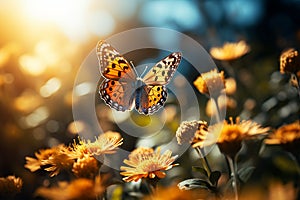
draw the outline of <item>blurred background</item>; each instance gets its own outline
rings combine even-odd
[[[299,49],[300,41],[300,0],[203,0],[199,1],[169,0],[156,0],[152,1],[140,0],[123,1],[119,0],[79,0],[75,1],[67,0],[33,0],[11,1],[0,0],[0,6],[0,110],[1,114],[0,124],[1,128],[0,139],[0,176],[16,175],[21,177],[24,181],[22,192],[16,197],[20,199],[31,199],[35,188],[44,184],[45,178],[44,173],[32,173],[24,168],[25,156],[33,156],[35,151],[62,143],[69,144],[77,135],[72,116],[72,93],[74,80],[78,69],[85,58],[95,46],[99,40],[129,29],[148,26],[170,28],[188,35],[200,43],[208,51],[213,46],[222,46],[224,42],[236,42],[240,40],[245,40],[251,48],[250,53],[231,64],[240,82],[233,96],[236,102],[234,108],[228,110],[228,116],[235,116],[239,115],[256,120],[261,123],[275,128],[285,123],[292,122],[299,117],[299,102],[296,91],[288,83],[288,76],[279,74],[279,56],[284,49],[292,47]],[[204,112],[207,99],[199,94],[200,106]],[[100,107],[99,118],[105,118],[102,111],[103,103],[99,100]],[[192,83],[199,74],[194,74],[188,78]],[[174,134],[177,128],[177,124],[169,129]],[[116,129],[112,122],[106,129]],[[216,65],[222,69],[222,63],[216,60]],[[210,119],[204,113],[202,119]],[[158,42],[165,37],[157,37]],[[172,115],[176,116],[176,110]]]

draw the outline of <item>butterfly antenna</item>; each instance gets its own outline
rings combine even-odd
[[[138,77],[138,74],[132,61],[130,61],[130,65],[131,64],[134,71],[137,77]]]
[[[146,66],[142,74],[141,75],[142,78],[145,73],[146,71],[147,73],[148,66]]]

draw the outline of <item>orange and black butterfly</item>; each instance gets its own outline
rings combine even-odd
[[[99,88],[99,92],[101,97],[105,102],[108,105],[112,108],[118,111],[122,111],[131,110],[135,107],[138,112],[146,115],[151,114],[159,110],[164,104],[167,98],[167,90],[165,86],[168,84],[177,69],[181,60],[181,52],[176,52],[172,53],[154,65],[144,76],[140,77],[133,66],[115,49],[111,45],[104,41],[99,41],[96,48],[98,59],[99,59],[100,71],[104,79]]]

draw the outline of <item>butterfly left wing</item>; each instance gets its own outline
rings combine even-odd
[[[134,104],[135,92],[135,91],[132,86],[131,82],[121,82],[113,80],[105,79],[104,79],[100,86],[99,91],[101,97],[107,105],[108,105],[112,108],[118,111],[121,111],[132,110]]]
[[[164,104],[167,98],[167,89],[163,86],[158,85],[156,86],[144,85],[142,86],[136,90],[136,109],[139,113],[146,114],[144,115],[152,114],[160,109]]]
[[[137,77],[134,70],[133,69],[129,62],[122,56],[121,56],[119,52],[108,43],[104,41],[99,41],[96,47],[96,51],[97,55],[99,61],[100,71],[103,76],[108,79],[122,81],[126,81],[129,79],[133,80]]]
[[[174,52],[163,59],[156,64],[143,78],[144,83],[148,85],[166,85],[170,81],[178,67],[180,63],[182,57],[180,52]]]

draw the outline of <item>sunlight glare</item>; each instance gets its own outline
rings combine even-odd
[[[26,14],[30,19],[42,22],[51,22],[59,26],[64,32],[68,36],[72,39],[80,39],[85,38],[87,33],[85,25],[86,17],[88,13],[88,7],[90,4],[90,0],[79,0],[75,1],[69,0],[24,0],[23,2],[24,6],[23,6]]]

